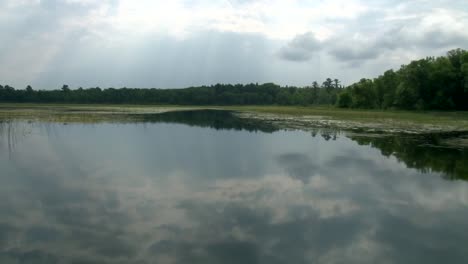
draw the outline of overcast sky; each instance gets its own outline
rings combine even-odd
[[[347,85],[364,77],[375,77],[387,69],[394,68],[420,57],[441,55],[453,48],[468,48],[468,0],[345,0],[310,1],[300,0],[172,0],[168,1],[150,0],[0,0],[0,83],[22,88],[29,84],[38,89],[55,89],[66,83],[72,87],[143,87],[174,88],[205,84],[226,83],[274,82],[283,85],[308,85],[315,80],[320,81],[328,77],[338,78]]]

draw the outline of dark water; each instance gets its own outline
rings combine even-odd
[[[414,136],[356,135],[337,131],[315,130],[311,132],[282,130],[272,125],[237,118],[226,112],[203,111],[144,116],[134,123],[68,124],[12,122],[0,122],[0,263],[295,263],[468,263],[468,181],[468,155],[466,150],[440,147],[436,143],[445,136],[435,135]]]

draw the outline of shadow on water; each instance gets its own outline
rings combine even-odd
[[[194,111],[175,111],[157,114],[144,115],[141,117],[141,121],[152,123],[172,123],[185,124],[190,126],[207,127],[219,130],[243,130],[251,132],[259,132],[272,133],[281,129],[269,123],[251,119],[239,118],[232,111],[214,110],[196,110]]]

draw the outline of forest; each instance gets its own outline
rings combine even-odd
[[[387,109],[436,110],[468,110],[468,52],[461,49],[456,49],[448,52],[446,56],[436,57],[428,57],[424,59],[413,61],[407,65],[403,65],[398,71],[388,70],[382,75],[374,79],[362,79],[358,82],[351,85],[339,93],[337,105],[344,108]]]
[[[322,84],[315,82],[306,87],[280,86],[273,83],[257,84],[219,84],[208,86],[191,87],[182,89],[110,88],[102,89],[98,87],[71,89],[67,84],[56,90],[35,90],[29,85],[24,89],[16,89],[8,85],[0,85],[0,102],[19,103],[73,103],[124,104],[223,105],[296,105],[300,106],[319,105],[335,105],[342,108],[384,109],[431,110],[468,110],[468,52],[461,49],[448,51],[447,56],[435,57],[429,57],[411,62],[407,65],[403,65],[397,70],[388,70],[382,75],[373,79],[362,79],[358,82],[344,87],[338,79],[327,78]]]
[[[85,89],[81,88],[71,90],[66,84],[59,90],[34,90],[29,86],[23,90],[17,90],[9,86],[0,87],[0,102],[61,103],[98,103],[121,104],[163,104],[186,105],[299,105],[326,104],[334,104],[342,87],[338,84],[338,80],[327,79],[320,87],[316,82],[312,87],[299,88],[295,87],[281,87],[273,83],[257,84],[238,84],[234,85],[228,84],[218,84],[209,86],[191,87],[183,89],[157,89],[123,88],[118,89],[112,88],[102,89],[98,87]]]

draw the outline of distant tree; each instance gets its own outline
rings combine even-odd
[[[62,87],[62,91],[65,92],[70,92],[70,89],[68,85],[64,84]]]
[[[335,89],[339,89],[340,87],[340,81],[337,79],[335,79],[333,80]]]
[[[318,99],[320,88],[319,84],[315,81],[312,84],[312,102],[313,104],[317,104],[318,103]]]
[[[323,82],[322,87],[325,88],[328,93],[330,93],[333,88],[334,88],[333,86],[333,82],[331,78],[327,78],[326,81]]]

